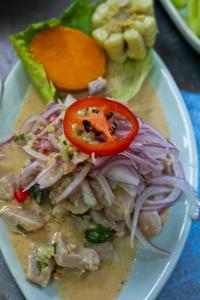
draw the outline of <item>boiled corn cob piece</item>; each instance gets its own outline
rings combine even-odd
[[[157,25],[154,17],[150,16],[142,16],[142,18],[134,20],[131,25],[131,27],[135,29],[143,36],[145,44],[147,47],[151,47],[154,45],[156,37],[157,31]]]
[[[147,52],[144,42],[144,41],[140,33],[134,29],[127,29],[124,33],[124,39],[127,43],[128,48],[127,51],[127,56],[133,59],[139,60],[143,60],[146,56],[146,52]]]
[[[132,0],[132,11],[136,13],[148,15],[152,15],[154,11],[153,8],[153,1],[151,0]]]
[[[103,3],[99,5],[93,15],[92,20],[93,21],[93,25],[95,28],[100,26],[103,25],[104,25],[104,23],[109,16],[110,12],[110,10],[107,4],[108,3]]]
[[[109,56],[113,61],[122,63],[123,62],[125,61],[126,57],[126,55],[124,47],[124,41],[123,34],[121,33],[112,33],[109,37],[104,43],[104,46]]]
[[[93,36],[97,43],[98,44],[103,47],[105,42],[109,35],[109,33],[105,26],[103,27],[102,27],[95,29],[92,33]]]
[[[154,45],[156,37],[157,31],[157,26],[155,18],[151,16],[146,16],[144,19],[144,25],[145,31],[144,29],[143,35],[144,41],[146,46],[150,48],[151,47]]]

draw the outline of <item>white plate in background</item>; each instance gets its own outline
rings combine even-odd
[[[185,19],[186,15],[186,8],[181,9],[177,9],[170,0],[160,0],[161,3],[167,12],[169,16],[183,36],[192,47],[199,53],[200,53],[200,38],[197,37],[190,28],[187,23]]]

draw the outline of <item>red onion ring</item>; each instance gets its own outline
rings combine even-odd
[[[23,148],[26,153],[30,156],[38,160],[39,161],[43,162],[47,162],[49,161],[49,157],[45,155],[34,150],[27,146],[24,146]]]
[[[54,162],[50,164],[50,166],[45,169],[42,170],[31,183],[27,184],[29,185],[25,187],[23,191],[27,191],[28,190],[34,185],[43,177],[47,175],[49,173],[56,167],[57,163],[57,161],[52,161]]]
[[[194,188],[182,178],[169,176],[161,176],[163,177],[159,177],[150,179],[149,183],[153,184],[162,185],[172,186],[176,187],[184,192],[189,199],[191,199],[193,206],[190,211],[190,215],[192,219],[196,219],[195,220],[200,218],[199,199]]]
[[[87,175],[89,171],[91,166],[88,164],[84,166],[80,172],[71,183],[61,194],[55,201],[55,203],[58,203],[65,199],[68,196],[78,187]]]
[[[31,124],[33,125],[37,122],[42,123],[45,127],[48,123],[47,121],[43,116],[37,115],[32,115],[32,116],[26,119],[20,128],[19,131],[20,134],[25,133],[28,128]],[[37,128],[32,126],[32,129],[29,131],[34,131],[32,130]]]
[[[33,162],[27,166],[23,168],[21,173],[20,176],[20,183],[22,183],[26,180],[28,176],[32,175],[36,170],[40,169],[40,167],[41,163],[39,161],[35,161]]]
[[[135,234],[136,229],[139,215],[140,211],[142,208],[144,204],[147,200],[150,197],[158,193],[156,193],[157,188],[160,193],[161,191],[162,190],[154,186],[149,186],[151,187],[147,187],[144,191],[137,199],[135,203],[135,205],[133,215],[132,225],[130,239],[131,246],[133,247]]]
[[[139,229],[137,226],[135,234],[140,243],[142,244],[148,249],[156,253],[163,255],[170,255],[170,252],[167,250],[161,248],[157,246],[156,246],[153,244],[148,240],[146,238],[143,234]]]
[[[96,178],[101,186],[105,194],[105,200],[107,200],[108,205],[111,206],[115,198],[115,197],[109,184],[105,177],[102,174],[101,176],[97,176]]]
[[[48,119],[52,114],[65,108],[64,104],[58,103],[56,104],[55,104],[45,111],[42,115],[43,118]]]

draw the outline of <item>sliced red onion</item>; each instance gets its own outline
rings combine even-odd
[[[142,129],[145,131],[146,130],[150,131],[153,135],[158,137],[160,140],[162,145],[166,147],[168,150],[169,146],[169,142],[167,140],[160,131],[151,126],[150,125],[143,122],[142,127]]]
[[[60,166],[57,168],[56,166],[53,170],[54,175],[50,174],[52,173],[52,170],[48,173],[42,177],[40,177],[40,178],[37,182],[40,186],[41,189],[44,189],[50,187],[58,181],[64,174],[64,169]]]
[[[111,160],[100,170],[98,175],[104,175],[110,170],[115,167],[123,166],[127,166],[127,167],[131,165],[131,163],[129,159],[124,158],[121,158],[117,159]]]
[[[118,130],[122,130],[127,132],[130,131],[131,127],[132,127],[131,123],[126,120],[116,120],[117,122],[117,128],[116,133]]]
[[[137,194],[140,195],[141,195],[145,188],[145,187],[144,183],[141,179],[140,182],[137,188]]]
[[[120,166],[112,166],[104,175],[108,178],[115,182],[119,182],[131,185],[138,186],[140,179],[137,173],[133,168],[131,169],[130,169],[127,167],[122,165]],[[130,163],[129,164],[130,166]]]
[[[11,142],[12,142],[13,138],[13,134],[9,134],[9,135],[5,137],[5,138],[0,140],[0,146],[6,145],[7,144]]]
[[[61,150],[61,146],[59,145],[58,141],[55,136],[54,134],[50,134],[49,133],[48,138],[53,147],[57,150]]]
[[[142,151],[144,153],[150,155],[154,157],[158,157],[162,154],[168,154],[168,153],[176,157],[177,157],[179,152],[178,151],[175,147],[169,147],[168,150],[165,146],[158,144],[141,144],[137,143],[135,144],[134,145],[134,150]]]
[[[64,115],[64,111],[62,114],[62,111],[60,115],[58,115],[58,117],[53,121],[52,121],[50,125],[52,125],[50,126],[54,125],[58,124],[61,119],[62,119]],[[47,132],[49,127],[47,125],[37,136],[37,138],[41,138],[45,133],[46,135],[46,131]]]
[[[42,116],[38,115],[32,115],[32,116],[26,119],[25,122],[24,122],[19,130],[19,132],[20,134],[25,133],[28,128],[32,123],[32,125],[36,122],[37,122],[41,123],[46,126],[48,123],[46,119]]]
[[[110,160],[110,157],[106,156],[102,157],[97,157],[96,159],[94,151],[91,155],[91,159],[92,163],[95,167],[99,167],[103,165],[103,164],[109,160]]]
[[[86,179],[84,179],[81,184],[81,190],[83,198],[84,203],[88,206],[92,208],[93,207],[97,205],[97,201],[94,193],[90,185],[88,180]]]
[[[159,162],[156,166],[156,164],[153,164],[147,160],[144,159],[128,151],[123,151],[125,152],[120,153],[124,156],[130,159],[131,159],[137,163],[143,168],[155,174],[159,175],[164,168],[163,165],[162,166]]]
[[[101,186],[105,194],[105,201],[106,199],[109,206],[112,205],[112,201],[113,202],[115,197],[109,184],[104,176],[97,176],[96,178]]]
[[[38,160],[39,161],[43,162],[47,162],[49,161],[49,157],[32,149],[28,146],[24,146],[23,148],[26,153],[30,156]]]
[[[180,189],[176,188],[174,188],[172,192],[168,196],[161,200],[155,200],[153,201],[147,200],[145,204],[145,207],[153,208],[153,207],[161,208],[165,207],[170,206],[176,202],[181,193]],[[167,193],[168,191],[169,193],[170,189],[163,187],[163,191],[165,188]],[[163,193],[165,193],[164,191]]]
[[[58,104],[50,105],[52,106],[48,108],[42,115],[45,119],[48,119],[52,114],[61,110],[65,107],[64,104],[60,103],[56,103]]]
[[[27,166],[23,168],[21,173],[20,176],[20,181],[24,181],[27,177],[31,175],[37,170],[38,170],[41,164],[39,161],[35,161],[33,162]]]
[[[153,178],[148,181],[152,184],[162,185],[166,186],[171,186],[176,187],[184,192],[189,199],[191,199],[192,203],[190,211],[190,215],[192,219],[199,219],[199,199],[194,188],[182,178],[170,176],[163,176],[161,177]]]
[[[115,136],[119,138],[126,137],[124,136],[128,135],[129,131],[125,130],[118,130],[115,132]]]
[[[137,226],[135,234],[140,243],[142,244],[148,249],[156,253],[163,255],[170,255],[170,252],[167,250],[166,250],[154,245],[153,243],[148,240],[147,239],[144,235],[140,230]]]
[[[91,166],[88,164],[82,168],[82,169],[79,174],[77,174],[73,181],[71,183],[61,194],[55,201],[57,203],[61,202],[63,200],[73,192],[82,182],[87,175],[89,171]]]
[[[150,197],[157,194],[157,190],[160,191],[160,189],[159,188],[154,186],[149,186],[151,187],[147,187],[144,191],[138,198],[136,201],[134,209],[132,225],[131,232],[130,241],[132,246],[133,246],[135,234],[137,224],[140,211],[142,208],[144,204],[147,200]]]
[[[29,190],[31,187],[37,183],[38,183],[38,181],[49,173],[56,167],[57,163],[55,160],[48,168],[42,170],[31,183],[27,184],[29,185],[25,187],[23,191]]]
[[[69,108],[71,105],[77,101],[75,97],[73,95],[69,94],[68,94],[64,102],[64,104],[65,108]]]

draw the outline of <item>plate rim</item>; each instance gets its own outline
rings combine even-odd
[[[192,148],[192,155],[198,162],[197,155],[197,146],[193,128],[191,120],[187,108],[175,81],[169,71],[167,67],[163,61],[157,53],[154,50],[153,56],[161,66],[163,66],[169,79],[171,83],[173,92],[179,100],[182,111],[186,120],[188,125],[190,138]],[[165,272],[163,276],[162,280],[159,284],[144,300],[155,300],[167,282],[177,264],[182,253],[186,242],[188,237],[192,222],[189,217],[185,221],[184,236],[174,259],[170,264],[168,268]],[[27,289],[25,285],[18,280],[16,274],[11,265],[7,263],[8,259],[8,255],[6,253],[5,249],[0,245],[5,262],[19,288],[25,297],[32,300],[33,299],[28,297],[31,295],[27,293]],[[11,70],[5,82],[5,91],[9,86],[9,81],[12,80],[12,76],[16,71],[22,64],[20,60],[18,60]],[[198,168],[197,168],[194,180],[194,185],[196,189],[198,182]],[[57,297],[53,299],[58,299]]]
[[[166,11],[168,15],[174,24],[175,24],[179,31],[191,47],[199,53],[200,53],[200,38],[197,37],[187,24],[183,19],[176,8],[172,3],[171,0],[159,0],[163,7]]]
[[[155,50],[154,55],[157,61],[159,61],[159,64],[165,68],[167,76],[171,83],[173,91],[180,100],[181,98],[180,106],[181,104],[182,113],[184,113],[184,115],[187,121],[187,128],[188,128],[190,133],[189,133],[192,143],[189,145],[193,148],[192,151],[192,156],[195,160],[197,162],[197,166],[195,171],[193,171],[194,181],[193,185],[197,190],[198,186],[198,182],[199,166],[198,157],[197,144],[191,119],[185,103],[179,89],[178,90],[178,86],[175,81],[169,70],[162,59]],[[181,245],[179,245],[179,249],[175,255],[174,260],[173,258],[173,263],[171,262],[169,266],[165,272],[163,276],[163,279],[157,287],[156,289],[152,290],[152,293],[144,299],[142,300],[155,300],[159,295],[167,283],[178,263],[181,255],[184,250],[185,245],[187,241],[192,224],[192,219],[188,215],[186,221],[185,219],[184,237],[182,238]]]

